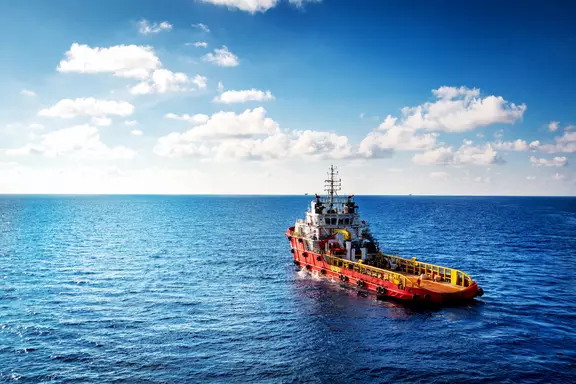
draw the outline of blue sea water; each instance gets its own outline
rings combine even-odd
[[[78,383],[132,382],[137,383],[403,383],[563,383],[576,382],[576,198],[480,197],[357,197],[360,209],[385,251],[462,269],[478,281],[486,296],[467,305],[437,309],[420,309],[357,294],[354,290],[295,271],[284,231],[306,210],[310,197],[231,196],[0,196],[0,381]]]

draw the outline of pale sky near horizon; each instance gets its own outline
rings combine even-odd
[[[576,195],[576,74],[576,27],[573,22],[576,6],[566,1],[524,2],[521,8],[512,2],[485,1],[480,5],[454,1],[249,0],[85,1],[0,0],[0,179],[0,193],[300,194],[320,192],[330,163],[339,167],[344,193],[371,194],[510,195]]]

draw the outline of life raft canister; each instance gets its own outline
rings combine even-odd
[[[358,287],[362,288],[363,287],[365,286],[365,282],[362,280],[357,280],[357,283]]]
[[[311,270],[312,268],[308,263],[306,266],[306,269]]]
[[[386,293],[387,289],[381,286],[379,286],[376,288],[376,292],[381,295],[387,294]]]

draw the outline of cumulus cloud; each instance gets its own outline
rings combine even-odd
[[[131,131],[131,134],[137,136],[139,136],[143,134],[143,132],[141,130],[135,129]]]
[[[141,80],[141,82],[129,88],[130,93],[137,95],[156,93],[177,92],[190,90],[188,86],[193,81],[184,73],[171,71],[162,67],[162,63],[153,51],[152,47],[131,45],[121,45],[104,48],[97,47],[92,48],[87,45],[81,45],[74,43],[66,54],[67,58],[61,61],[57,69],[61,72],[73,72],[89,74],[106,73],[111,73],[116,76]]]
[[[539,141],[534,141],[530,143],[520,139],[513,141],[508,141],[504,142],[500,141],[493,144],[495,148],[508,151],[523,151],[534,150],[538,149],[539,145]]]
[[[374,131],[369,134],[360,144],[359,151],[363,156],[371,158],[382,158],[389,157],[393,154],[395,150],[422,150],[429,149],[435,146],[438,135],[437,133],[419,133],[414,129],[408,128],[401,125],[397,124],[397,119],[389,115],[381,125]]]
[[[206,48],[208,47],[208,43],[206,42],[197,42],[193,44],[196,47]]]
[[[576,153],[576,132],[566,132],[561,136],[555,138],[555,142],[552,144],[540,144],[538,141],[538,149],[546,153]]]
[[[209,33],[210,31],[210,30],[208,26],[202,23],[198,23],[196,24],[192,24],[191,26],[195,28],[199,29],[206,33]]]
[[[22,90],[21,90],[20,94],[26,96],[32,97],[36,96],[36,94],[35,92],[31,90],[24,89]]]
[[[225,6],[229,8],[234,8],[238,9],[242,11],[248,12],[253,14],[257,12],[265,12],[269,9],[275,7],[279,0],[199,0],[205,3],[209,3],[220,6]]]
[[[63,99],[53,106],[49,108],[43,109],[38,112],[39,116],[66,118],[73,118],[79,116],[89,116],[102,118],[111,115],[126,117],[134,113],[134,106],[126,101],[103,100],[90,97],[91,98]]]
[[[138,84],[129,89],[130,93],[137,95],[156,93],[178,92],[187,91],[191,88],[188,87],[191,81],[189,77],[185,74],[180,72],[174,72],[164,69],[158,69],[153,72],[149,79]]]
[[[177,115],[173,113],[169,113],[164,116],[164,117],[168,119],[187,121],[196,124],[202,124],[207,122],[210,118],[210,116],[203,114],[199,114],[191,115],[185,114],[181,115]]]
[[[238,114],[231,112],[219,112],[212,115],[205,123],[182,133],[174,132],[159,139],[154,151],[157,155],[171,157],[194,156],[213,158],[217,160],[243,159],[248,160],[266,160],[287,158],[297,156],[318,159],[328,158],[333,159],[340,159],[353,156],[353,148],[348,142],[348,138],[334,133],[313,131],[281,131],[278,123],[266,116],[266,111],[260,107],[252,110],[248,109]],[[186,114],[185,121],[190,118]]]
[[[151,47],[146,46],[128,45],[118,45],[107,48],[93,47],[73,43],[71,47],[66,53],[66,58],[60,62],[57,68],[58,72],[72,72],[89,74],[106,73],[111,73],[116,76],[128,78],[144,79],[148,77],[150,73],[160,67],[161,63]]]
[[[214,102],[230,104],[233,103],[241,103],[251,101],[263,101],[274,100],[274,97],[270,91],[263,91],[255,89],[251,89],[249,90],[232,90],[224,92],[220,95],[215,97],[213,100]]]
[[[224,86],[222,82],[220,80],[217,85],[217,89],[220,93],[221,92],[224,90]]]
[[[197,75],[193,78],[192,82],[198,87],[198,89],[202,90],[207,88],[207,77],[201,76],[202,75]]]
[[[539,158],[534,156],[530,156],[530,162],[532,166],[539,167],[563,167],[568,165],[568,158],[566,157],[555,157],[552,159]]]
[[[133,126],[137,125],[137,121],[133,120],[128,120],[123,123],[128,126]]]
[[[143,35],[155,34],[159,33],[163,31],[170,31],[173,27],[171,24],[165,21],[158,23],[154,23],[150,24],[147,20],[143,19],[138,23],[139,29],[139,33]]]
[[[39,155],[49,157],[67,156],[77,158],[100,159],[130,159],[136,156],[136,152],[123,146],[110,147],[106,145],[101,141],[98,129],[89,125],[80,125],[51,132],[41,136],[37,143],[31,143],[19,148],[9,149],[4,152],[8,156],[18,156]]]
[[[247,12],[253,14],[259,12],[263,13],[276,6],[281,0],[199,0],[205,3],[210,3],[219,6],[225,6],[231,9],[236,9]],[[322,0],[288,0],[289,3],[298,7],[302,7],[304,3],[311,2],[319,2]]]
[[[559,126],[559,122],[557,121],[553,121],[548,124],[548,129],[550,132],[554,132],[558,130]]]
[[[482,146],[476,146],[469,142],[465,142],[457,151],[453,151],[452,147],[438,147],[427,151],[423,153],[414,155],[413,162],[420,165],[480,165],[501,164],[506,163],[489,144]]]
[[[526,108],[524,104],[518,106],[507,102],[501,96],[493,96],[481,97],[480,90],[463,87],[448,87],[444,86],[431,91],[437,100],[412,107],[406,107],[401,110],[401,114],[399,118],[388,115],[382,124],[365,138],[360,144],[359,150],[361,155],[371,158],[378,157],[390,157],[397,150],[419,151],[432,150],[437,147],[437,140],[440,132],[462,132],[496,123],[512,123],[521,118]],[[423,157],[416,157],[416,161],[427,161],[428,156],[432,159],[436,156],[448,156],[443,149],[437,149]],[[436,161],[444,161],[443,157]],[[462,148],[464,152],[470,149]],[[422,131],[435,131],[425,133]],[[492,147],[488,151],[494,151]]]
[[[239,60],[237,56],[228,50],[227,46],[222,46],[221,48],[217,48],[211,53],[206,54],[203,58],[204,61],[212,63],[219,66],[226,67],[234,67],[239,65]]]
[[[462,132],[497,123],[505,123],[510,124],[522,118],[526,108],[525,104],[518,105],[509,103],[500,96],[492,96],[480,97],[480,90],[463,87],[458,88],[444,86],[432,91],[437,100],[433,102],[428,102],[415,107],[406,107],[402,109],[402,118],[401,125],[410,129],[418,129],[435,131]]]

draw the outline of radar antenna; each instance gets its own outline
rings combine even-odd
[[[328,179],[325,180],[325,190],[329,196],[329,209],[333,209],[334,195],[337,195],[337,192],[341,190],[341,180],[338,173],[337,168],[331,165],[328,174]]]

